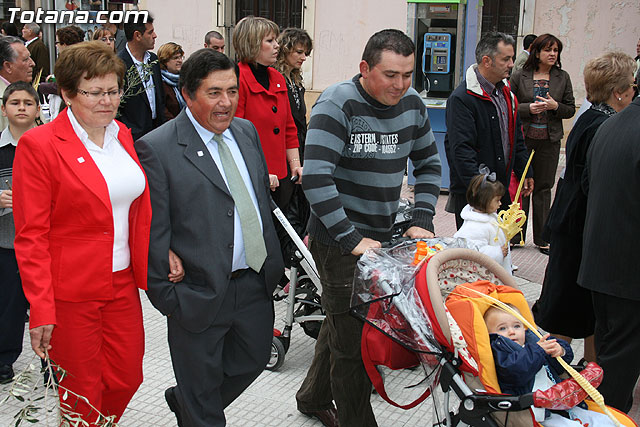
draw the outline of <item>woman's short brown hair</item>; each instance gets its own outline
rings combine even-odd
[[[59,28],[56,32],[56,37],[60,43],[68,46],[82,42],[83,40],[78,31],[78,27],[72,26],[66,26],[68,27]]]
[[[590,60],[586,65],[584,69],[584,76],[585,88],[587,92],[587,99],[592,103],[603,103],[607,101],[614,90],[622,92],[626,91],[633,79],[633,72],[635,67],[635,63],[632,57],[620,51],[612,51],[604,54]]]
[[[276,38],[279,34],[279,28],[277,24],[263,17],[247,16],[238,22],[233,33],[233,45],[238,61],[246,63],[254,62],[260,52],[263,39],[272,32]]]
[[[110,36],[114,39],[113,44],[113,48],[115,52],[116,47],[115,46],[115,35],[109,29],[105,27],[101,27],[93,33],[92,38],[92,40],[99,41],[103,38],[107,38]]]
[[[497,196],[502,197],[505,193],[505,188],[503,184],[496,179],[495,181],[491,181],[487,175],[483,174],[480,174],[473,177],[467,190],[466,196],[468,204],[475,209],[482,212],[493,213],[491,212],[487,212],[488,207],[493,198]]]
[[[159,49],[157,53],[159,64],[162,69],[166,69],[166,63],[170,60],[177,54],[184,56],[184,52],[181,46],[173,42],[169,42],[162,45]]]
[[[99,41],[90,41],[75,44],[63,51],[59,56],[55,65],[55,70],[56,81],[60,90],[65,90],[71,98],[75,97],[80,81],[83,77],[87,80],[97,77],[101,77],[110,74],[116,74],[119,88],[122,88],[125,70],[124,62],[104,43]]]

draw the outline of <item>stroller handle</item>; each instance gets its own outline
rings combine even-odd
[[[312,274],[317,277],[319,277],[318,271],[312,256],[310,252],[291,225],[284,214],[274,201],[272,197],[269,197],[270,205],[272,212],[294,243],[297,249],[299,250],[312,272],[307,271],[310,275]],[[317,284],[319,284],[319,279]]]

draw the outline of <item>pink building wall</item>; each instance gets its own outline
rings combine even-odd
[[[563,51],[561,56],[563,68],[570,74],[572,80],[576,102],[581,103],[585,96],[583,77],[583,69],[588,60],[601,54],[608,50],[620,50],[635,58],[636,45],[640,36],[640,1],[636,0],[623,1],[617,0],[536,0],[533,32],[538,35],[546,33],[552,33],[563,42]]]
[[[372,0],[364,1],[342,0],[316,0],[314,27],[314,40],[312,82],[312,90],[320,91],[337,82],[351,78],[358,73],[358,66],[366,42],[371,35],[380,30],[387,28],[393,28],[406,31],[407,23],[407,5],[406,0]]]
[[[221,30],[211,25],[216,22],[216,13],[215,6],[216,2],[212,1],[186,0],[181,1],[163,0],[141,0],[139,9],[144,10],[149,10],[154,18],[154,27],[157,35],[156,44],[154,49],[155,53],[161,45],[171,41],[181,45],[187,57],[195,51],[203,47],[205,34],[211,30]]]

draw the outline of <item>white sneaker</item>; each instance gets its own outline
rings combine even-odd
[[[512,264],[512,271],[516,271],[518,270],[518,266],[514,264]]]

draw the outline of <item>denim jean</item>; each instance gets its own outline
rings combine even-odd
[[[373,427],[377,426],[370,402],[371,384],[363,365],[360,347],[363,321],[350,315],[349,311],[355,268],[358,257],[343,253],[340,247],[326,245],[311,239],[309,247],[315,261],[322,283],[322,305],[326,312],[326,317],[323,323],[317,340],[313,362],[296,396],[298,409],[303,412],[325,410],[332,407],[332,401],[335,400],[341,427]]]

